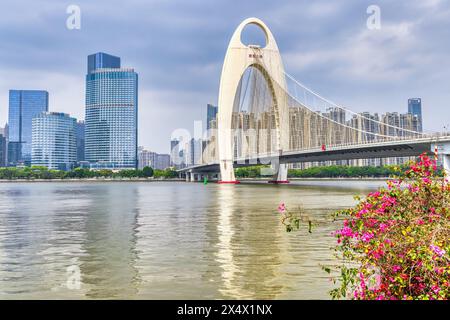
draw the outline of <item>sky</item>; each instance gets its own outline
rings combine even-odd
[[[2,16],[0,23],[0,127],[8,120],[8,89],[41,89],[50,92],[49,111],[65,112],[79,119],[84,119],[85,80],[87,55],[100,51],[120,56],[124,67],[133,67],[139,76],[139,145],[160,153],[169,153],[171,132],[179,128],[193,129],[195,120],[206,120],[206,103],[217,104],[220,74],[224,57],[231,35],[242,20],[249,17],[257,17],[263,20],[271,30],[278,44],[286,71],[305,85],[331,100],[354,111],[387,112],[407,112],[407,98],[418,97],[423,99],[424,130],[439,131],[450,124],[450,0],[342,0],[338,1],[320,0],[238,0],[129,0],[125,1],[81,0],[5,0],[1,2]],[[69,16],[66,10],[69,5],[77,5],[81,11],[80,29],[67,29],[66,22]],[[374,4],[380,8],[380,29],[367,28],[368,7]],[[248,28],[243,39],[254,44],[261,39],[260,30]]]

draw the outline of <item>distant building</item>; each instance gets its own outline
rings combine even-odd
[[[85,128],[85,160],[89,162],[91,168],[124,169],[137,167],[137,136],[138,114],[138,76],[134,69],[120,67],[120,58],[103,53],[96,53],[88,57],[88,73],[86,77],[86,105]]]
[[[154,162],[154,168],[157,169],[163,170],[169,168],[170,166],[170,155],[168,154],[156,154],[156,157]]]
[[[8,124],[6,124],[4,128],[0,128],[0,167],[4,167],[7,166],[7,158],[8,134]]]
[[[170,167],[170,155],[166,154],[158,154],[158,153],[147,150],[146,151],[143,147],[139,147],[138,158],[138,169],[142,169],[147,166],[153,168],[153,169],[162,170],[166,169]]]
[[[7,143],[7,141],[5,136],[3,132],[1,132],[0,135],[0,167],[5,167],[6,165],[6,153],[7,147],[6,149]]]
[[[207,104],[207,122],[206,127],[207,125],[207,130],[212,129],[217,129],[216,122],[217,124],[217,119],[218,107],[211,104]]]
[[[33,117],[42,112],[48,111],[48,105],[49,95],[47,91],[37,90],[9,90],[9,118],[8,122],[9,126],[8,159],[8,164],[14,166],[21,164],[29,165],[31,162],[32,124]]]
[[[185,157],[185,163],[188,165],[197,165],[202,163],[202,148],[203,144],[201,139],[196,139],[192,138],[186,145],[185,151],[186,151],[184,155]]]
[[[85,161],[85,125],[84,121],[78,121],[76,125],[76,136],[77,156],[77,162],[80,162]]]
[[[422,120],[422,100],[419,98],[410,98],[412,99],[408,99],[408,113],[414,115],[418,117],[419,123],[419,130],[417,131],[421,132],[423,131]]]
[[[76,162],[76,119],[64,113],[48,112],[43,112],[32,119],[32,155],[31,164],[34,166],[44,166],[50,169],[67,170],[71,170],[74,166]]]
[[[184,152],[182,148],[181,149],[180,141],[177,139],[173,139],[172,141],[171,139],[170,151],[171,149],[170,158],[170,165],[173,167],[179,168],[183,168],[185,165],[184,156]]]

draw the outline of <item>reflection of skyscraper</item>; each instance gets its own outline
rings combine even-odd
[[[22,163],[29,165],[31,162],[32,118],[42,112],[48,111],[48,92],[39,90],[9,90],[9,130],[8,163],[13,166]]]
[[[82,277],[83,287],[87,298],[129,299],[138,295],[138,288],[140,281],[140,276],[136,264],[137,257],[136,244],[137,221],[139,214],[138,199],[139,189],[137,185],[119,185],[111,187],[96,186],[90,190],[87,197],[91,204],[85,207],[86,212],[82,226],[85,236],[81,249],[83,254],[80,258],[80,266]]]
[[[70,170],[74,167],[76,160],[76,119],[72,118],[68,115],[63,113],[49,112],[44,112],[34,117],[32,121],[32,165],[39,166],[44,166],[50,169],[66,170]]]
[[[410,98],[412,99],[408,99],[408,113],[409,113],[418,117],[419,123],[419,130],[417,131],[421,132],[423,131],[422,122],[422,102],[420,98]]]
[[[112,169],[133,168],[137,166],[138,83],[138,76],[132,68],[120,68],[120,58],[101,53],[96,53],[88,57],[88,73],[86,77],[85,158],[93,168],[108,168]]]

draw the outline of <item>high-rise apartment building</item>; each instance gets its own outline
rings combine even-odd
[[[202,139],[196,139],[192,138],[186,145],[185,150],[186,152],[184,153],[185,159],[185,163],[189,165],[197,165],[202,163]]]
[[[131,68],[121,68],[120,63],[120,58],[103,53],[96,53],[88,57],[88,73],[86,77],[86,105],[85,128],[85,160],[89,162],[91,168],[125,169],[137,167],[137,138],[138,116],[138,74]]]
[[[49,95],[47,91],[37,90],[9,90],[9,118],[8,122],[9,126],[8,159],[8,164],[14,166],[21,164],[29,165],[31,162],[32,124],[33,117],[43,112],[48,111],[48,105]]]
[[[34,117],[32,121],[32,155],[31,164],[34,166],[44,166],[50,169],[65,170],[71,170],[74,166],[76,162],[76,119],[71,117],[67,114],[54,112],[44,112]]]
[[[171,149],[170,156],[170,165],[177,168],[183,168],[185,165],[184,152],[180,144],[180,140],[176,139],[172,139],[170,143],[170,151]]]
[[[213,129],[217,129],[216,122],[217,124],[217,120],[218,107],[211,104],[207,104],[207,125],[206,123],[207,130]]]
[[[142,147],[139,147],[138,158],[138,162],[139,164],[137,168],[142,169],[147,166],[153,168],[153,169],[162,170],[166,169],[170,167],[170,155],[166,154],[158,154],[158,153],[147,150]]]

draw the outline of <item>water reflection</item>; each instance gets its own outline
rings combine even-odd
[[[160,182],[156,183],[0,183],[0,298],[15,299],[31,298],[48,299],[60,298],[173,299],[269,299],[328,298],[327,292],[331,287],[319,265],[334,262],[330,247],[335,241],[329,234],[336,227],[325,219],[331,212],[354,204],[353,194],[373,190],[380,183],[354,182],[350,191],[346,182],[312,183],[308,185],[272,186],[257,184],[230,185]],[[275,209],[280,202],[285,202],[290,209],[301,204],[315,220],[325,221],[310,234],[305,231],[288,234],[280,224],[280,218]],[[67,267],[79,268],[81,275],[81,289],[73,290],[67,286]]]
[[[217,191],[217,200],[219,204],[219,215],[217,225],[218,238],[216,259],[221,269],[222,286],[218,289],[224,298],[259,299],[270,299],[275,298],[283,291],[284,285],[280,280],[281,275],[279,270],[281,266],[287,262],[288,258],[285,234],[279,226],[279,221],[270,204],[267,208],[263,202],[260,206],[251,199],[245,199],[249,194],[234,186],[220,185]],[[254,186],[247,186],[243,188],[251,188],[253,197],[261,196],[264,190]],[[282,198],[281,193],[286,189],[277,189],[270,192],[280,193],[279,197],[272,194],[272,204],[274,198]]]
[[[136,265],[137,256],[136,247],[136,236],[137,220],[139,213],[136,203],[139,196],[139,191],[134,184],[124,184],[111,188],[105,185],[90,191],[90,205],[86,207],[87,211],[85,225],[86,239],[82,246],[84,253],[80,260],[83,284],[86,288],[85,295],[89,298],[133,298],[138,292],[140,277]]]
[[[235,278],[239,270],[234,261],[234,255],[232,247],[232,239],[234,234],[232,224],[231,218],[233,214],[234,204],[234,194],[236,189],[232,186],[221,185],[218,190],[218,195],[217,200],[219,204],[219,217],[217,225],[218,241],[217,247],[218,249],[216,256],[220,267],[222,269],[221,276],[223,283],[223,288],[219,288],[219,291],[224,295],[238,298],[249,295],[248,293],[241,289],[241,287],[235,283]]]

